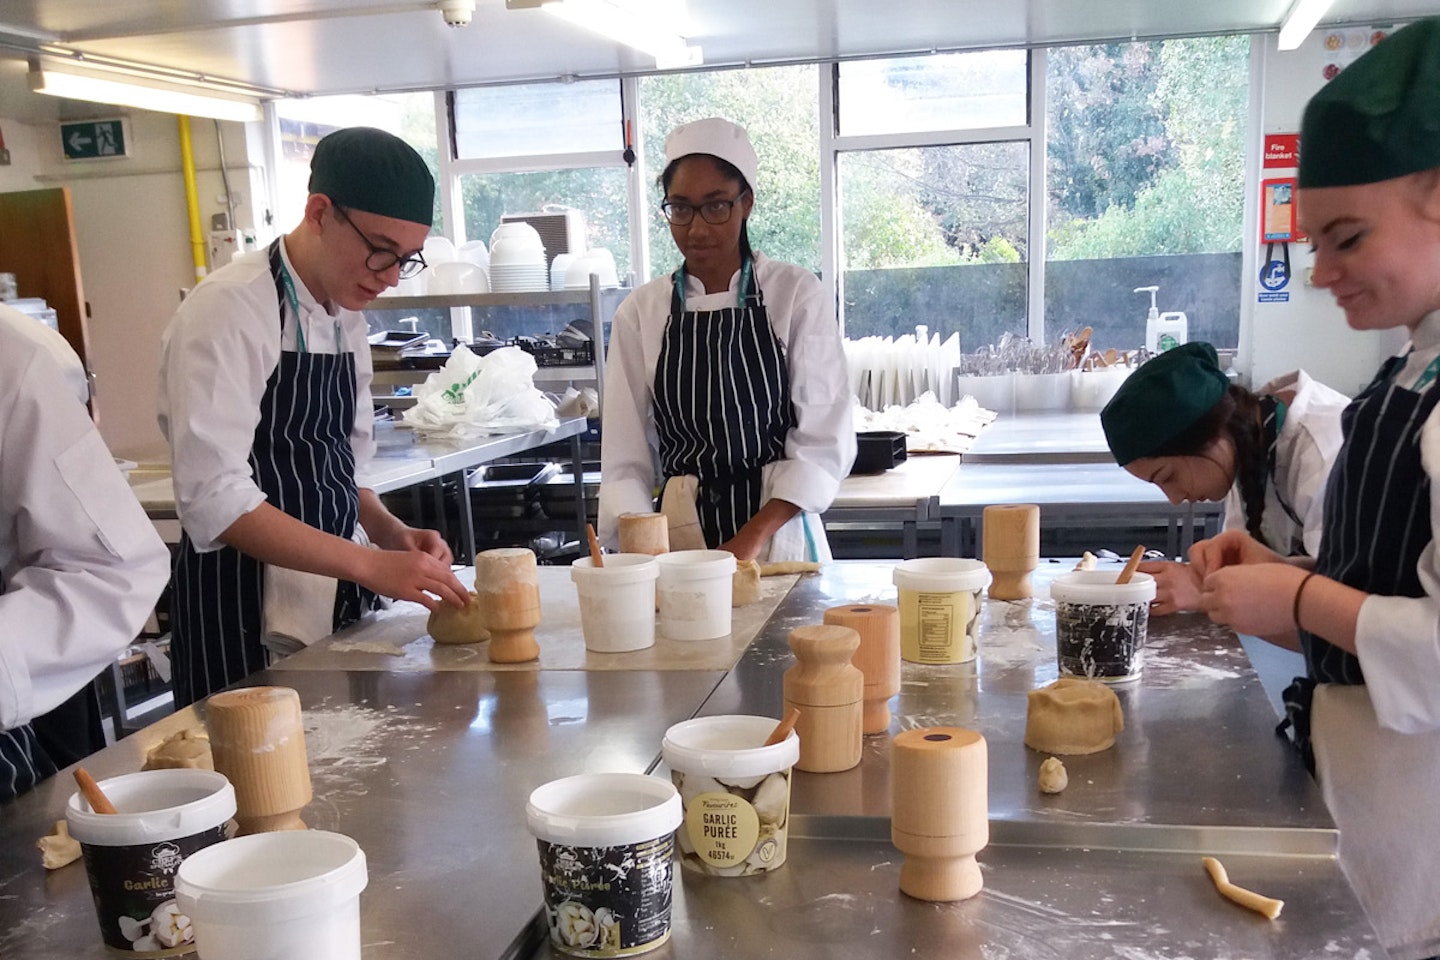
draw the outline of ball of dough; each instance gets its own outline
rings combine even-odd
[[[183,730],[171,736],[149,751],[141,770],[188,768],[214,770],[213,756],[210,743],[203,728],[195,727]]]
[[[431,612],[427,621],[427,631],[437,644],[468,644],[486,641],[490,638],[478,596],[474,591],[470,591],[465,608],[458,609],[447,603],[442,603],[436,610]]]
[[[1071,677],[1062,677],[1046,687],[1029,691],[1025,740],[1027,746],[1040,752],[1065,755],[1079,755],[1099,752],[1113,745],[1115,734],[1123,729],[1123,716],[1118,697],[1107,685],[1093,680]]]
[[[1049,757],[1041,764],[1038,774],[1038,788],[1042,793],[1055,794],[1064,790],[1068,784],[1068,774],[1062,762],[1057,757]]]
[[[758,562],[751,560],[737,560],[736,570],[732,576],[732,607],[738,607],[759,601],[761,594],[761,568]]]

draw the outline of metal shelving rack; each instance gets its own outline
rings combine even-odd
[[[603,309],[599,276],[591,273],[588,289],[507,293],[431,295],[421,296],[390,296],[378,298],[367,307],[366,311],[486,307],[536,307],[574,305],[588,305],[594,333],[593,350],[594,359],[592,365],[539,367],[535,376],[537,382],[564,382],[594,379],[598,396],[603,400],[605,338]],[[398,398],[385,401],[396,407],[407,405]]]

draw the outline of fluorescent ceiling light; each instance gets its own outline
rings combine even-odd
[[[658,68],[664,69],[698,65],[703,61],[700,46],[689,44],[684,36],[666,28],[665,23],[674,22],[677,15],[677,3],[658,0],[549,0],[541,4],[544,11],[622,44],[635,48],[654,57]]]
[[[73,99],[128,106],[156,111],[244,122],[259,121],[263,115],[257,99],[218,89],[203,83],[187,83],[144,76],[134,72],[88,69],[74,64],[31,61],[28,77],[30,88],[36,92]]]
[[[1298,47],[1330,7],[1334,0],[1295,0],[1281,23],[1278,41],[1278,50],[1292,50]]]

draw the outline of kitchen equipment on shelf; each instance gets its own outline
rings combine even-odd
[[[442,235],[433,235],[426,238],[422,247],[421,254],[427,264],[432,268],[437,264],[450,262],[457,259],[457,251],[455,245],[449,238]]]
[[[464,260],[455,260],[432,265],[423,276],[428,276],[427,291],[428,295],[481,294],[489,292],[489,280],[486,270],[477,264]]]

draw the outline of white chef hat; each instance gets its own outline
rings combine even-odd
[[[755,189],[758,170],[758,160],[747,133],[743,127],[719,117],[711,117],[684,124],[671,131],[665,142],[665,161],[667,167],[676,160],[694,154],[707,154],[726,161],[738,169],[751,189]]]

